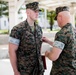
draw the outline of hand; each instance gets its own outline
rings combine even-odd
[[[48,43],[49,39],[45,37],[42,37],[42,41]]]
[[[20,75],[20,72],[16,71],[15,73],[14,71],[14,75]]]
[[[45,54],[46,57],[48,57],[50,53],[50,51],[46,51]]]
[[[53,46],[53,42],[51,41],[49,41],[51,40],[45,37],[42,37],[42,41],[51,45],[52,46]]]

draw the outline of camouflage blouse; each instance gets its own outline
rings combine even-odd
[[[71,24],[69,23],[68,23],[58,32],[57,33],[55,37],[55,41],[59,41],[59,42],[63,43],[62,45],[61,45],[58,44],[57,46],[55,42],[55,46],[60,47],[58,48],[62,48],[62,52],[57,60],[53,62],[53,65],[50,75],[76,75],[76,36],[73,28]],[[63,45],[64,44],[64,47]]]
[[[9,42],[13,43],[14,44],[18,45],[18,50],[16,51],[17,59],[17,65],[19,72],[20,70],[21,75],[35,75],[33,74],[32,74],[34,69],[35,69],[35,67],[39,69],[39,71],[34,74],[37,75],[43,75],[43,73],[44,69],[42,60],[40,52],[40,50],[42,42],[41,40],[42,36],[42,32],[41,27],[39,27],[35,22],[35,31],[33,32],[27,21],[23,21],[25,22],[22,22],[13,28],[11,31]]]

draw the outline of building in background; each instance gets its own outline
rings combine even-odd
[[[9,25],[8,18],[6,16],[2,16],[1,18],[0,16],[0,30],[8,30],[9,29]]]

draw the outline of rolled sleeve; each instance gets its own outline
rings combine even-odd
[[[67,37],[63,31],[59,31],[61,32],[56,33],[54,42],[54,46],[59,48],[63,50],[65,46],[67,43]]]
[[[16,26],[14,27],[13,28],[11,31],[9,38],[9,43],[13,43],[14,44],[19,45],[20,41],[21,34],[21,30]]]
[[[20,41],[21,40],[11,37],[9,37],[9,43],[13,43],[14,44],[19,45]]]
[[[62,51],[63,49],[65,45],[65,44],[59,41],[55,41],[53,45],[54,46],[61,49]]]

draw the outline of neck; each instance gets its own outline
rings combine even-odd
[[[66,21],[65,23],[64,21],[61,28],[67,24],[67,23],[71,23],[71,21]]]
[[[34,21],[30,18],[28,16],[27,21],[28,22],[30,26],[34,26]]]

